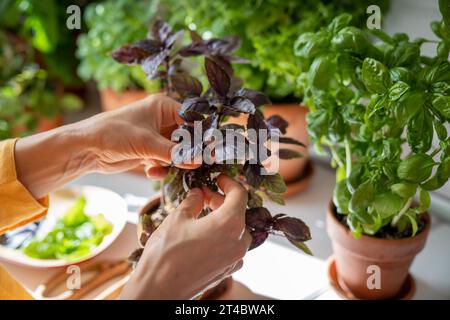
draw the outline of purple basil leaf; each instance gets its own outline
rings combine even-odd
[[[228,60],[224,59],[224,57],[220,56],[208,56],[208,60],[209,59],[213,61],[221,68],[227,73],[230,79],[230,89],[227,91],[231,91],[231,86],[233,78],[234,72],[234,71],[231,64]]]
[[[243,80],[242,79],[235,76],[232,76],[231,79],[230,92],[235,92],[242,88],[243,84]],[[234,72],[230,73],[233,74],[233,73]]]
[[[269,99],[263,94],[262,93],[255,90],[247,89],[243,88],[235,92],[233,96],[236,97],[242,97],[248,99],[253,102],[253,104],[257,107],[264,105],[270,104],[271,103]]]
[[[227,106],[223,106],[221,112],[224,116],[226,116],[239,117],[241,114],[242,113],[232,108]]]
[[[207,77],[209,82],[211,86],[218,95],[222,97],[226,97],[229,91],[230,87],[230,77],[225,70],[221,67],[214,61],[208,58],[205,58],[205,68]]]
[[[181,30],[179,32],[173,33],[168,36],[164,42],[164,46],[167,48],[171,48],[171,47],[179,37],[181,37],[184,32],[185,31]]]
[[[266,124],[267,123],[269,129],[278,129],[284,134],[286,133],[286,129],[288,126],[288,122],[278,115],[274,115],[270,117],[266,120]]]
[[[304,156],[299,152],[291,149],[279,149],[277,153],[277,155],[280,159],[284,159],[287,160],[289,159],[300,158]]]
[[[144,248],[138,248],[133,251],[128,258],[128,262],[129,261],[132,263],[137,263],[142,255]]]
[[[150,235],[144,232],[142,232],[139,239],[141,246],[145,247],[146,244],[150,236]]]
[[[297,145],[302,147],[306,147],[302,142],[298,141],[295,139],[288,137],[279,137],[279,143],[288,144]]]
[[[155,40],[151,39],[144,39],[146,40],[141,40],[133,44],[132,46],[143,49],[145,51],[149,54],[147,55],[152,55],[157,53],[161,51],[162,48],[161,43]]]
[[[183,111],[192,110],[202,114],[211,114],[213,111],[210,106],[208,100],[202,97],[192,97],[194,98],[189,98],[184,100],[181,110]]]
[[[243,97],[236,97],[231,100],[231,107],[236,110],[242,113],[247,113],[254,114],[256,109],[255,106],[251,100]]]
[[[311,250],[310,250],[308,246],[301,241],[296,240],[285,234],[286,237],[288,241],[292,243],[295,246],[301,250],[305,253],[312,256],[313,254]]]
[[[297,218],[291,217],[282,217],[275,220],[273,228],[276,230],[281,231],[287,236],[294,240],[303,242],[311,239],[311,236],[309,228],[303,221]]]
[[[207,41],[206,42],[210,51],[211,55],[219,55],[223,56],[236,50],[240,45],[240,41],[239,37],[235,36],[230,36],[219,39],[215,38],[211,39]]]
[[[207,52],[207,48],[205,44],[202,42],[194,42],[190,44],[186,46],[185,46],[179,50],[178,54],[183,57],[187,57],[203,55]]]
[[[185,121],[189,123],[191,123],[197,121],[202,121],[204,118],[205,117],[201,114],[195,111],[191,110],[187,110],[185,111],[181,110],[178,112],[180,117]]]
[[[248,118],[247,124],[247,128],[250,129],[254,129],[258,134],[258,130],[266,130],[267,128],[266,121],[265,123],[264,118],[261,112],[258,111],[253,114],[250,114]]]
[[[192,42],[203,42],[203,38],[195,31],[194,30],[190,30],[190,35]]]
[[[175,74],[171,76],[172,85],[178,93],[184,97],[189,96],[200,96],[203,90],[201,82],[196,78],[192,76],[185,73],[181,73],[179,74]]]
[[[246,177],[247,183],[254,187],[256,189],[260,187],[265,177],[261,175],[261,169],[262,169],[261,165],[257,164],[251,164],[247,162],[244,166],[243,172],[245,177]]]
[[[272,224],[272,217],[270,213],[267,208],[261,207],[257,207],[255,208],[247,209],[246,211],[245,218],[246,226],[250,227],[252,230],[261,231],[265,231],[271,228]]]
[[[231,142],[226,139],[227,132],[222,131],[222,136],[224,139],[215,142],[215,157],[218,162],[224,162],[228,161],[233,160],[234,163],[242,163],[248,158],[246,153],[247,149],[247,143],[245,137],[241,133],[237,132],[233,132],[233,137],[239,137],[238,139],[234,138]],[[244,144],[240,143],[240,141],[244,141]]]
[[[172,34],[172,29],[169,24],[168,24],[158,17],[153,24],[152,29],[152,35],[154,39],[158,40],[163,43],[164,43],[168,36]]]
[[[149,57],[145,59],[144,60],[141,65],[142,65],[142,68],[146,74],[148,79],[153,79],[155,76],[157,72],[158,68],[164,60],[169,54],[169,50],[165,50],[155,55]]]
[[[127,64],[140,64],[143,60],[149,56],[148,52],[145,50],[139,47],[132,45],[125,45],[120,48],[113,51],[112,51],[111,55],[113,59],[120,63]]]
[[[250,233],[252,237],[252,242],[249,248],[249,250],[255,249],[257,247],[264,243],[268,236],[268,232],[264,231],[251,231]]]

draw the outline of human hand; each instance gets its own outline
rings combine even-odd
[[[251,244],[252,238],[245,228],[245,213],[247,201],[247,192],[239,183],[223,175],[218,178],[218,183],[225,196],[208,190],[192,189],[186,198],[175,211],[169,215],[149,239],[135,271],[122,292],[121,299],[191,299],[209,287],[230,275],[242,267],[242,259]],[[213,210],[210,214],[201,218],[197,218],[205,203]]]
[[[170,140],[171,134],[183,121],[178,114],[180,104],[171,98],[163,94],[155,94],[121,108],[110,112],[100,114],[87,120],[82,124],[83,130],[90,132],[90,136],[94,138],[94,143],[96,151],[96,166],[95,171],[106,173],[128,170],[140,164],[146,164],[151,176],[161,176],[166,172],[162,167],[171,164],[171,150],[177,144]],[[180,165],[185,168],[192,168],[192,165]]]
[[[171,150],[176,144],[170,140],[171,133],[183,121],[178,115],[179,103],[163,94],[156,94],[113,111],[99,114],[85,120],[42,133],[19,139],[15,146],[15,158],[18,178],[35,198],[41,198],[53,190],[64,185],[74,179],[87,173],[94,172],[110,173],[128,170],[142,163],[153,165],[148,174],[159,178],[167,172],[163,165],[171,164]],[[199,165],[185,164],[178,167],[191,169]]]

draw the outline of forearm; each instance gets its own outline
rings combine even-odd
[[[72,125],[68,125],[50,131],[20,139],[16,142],[15,151],[15,161],[18,178],[21,182],[31,193],[36,198],[41,198],[53,190],[61,186],[82,175],[95,170],[95,153],[88,137],[79,126]]]

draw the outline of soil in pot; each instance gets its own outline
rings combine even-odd
[[[381,231],[375,236],[362,235],[358,240],[353,235],[342,217],[336,213],[335,205],[330,201],[327,214],[327,233],[331,237],[336,267],[337,277],[341,287],[348,291],[350,295],[360,299],[392,299],[398,297],[407,279],[409,269],[415,257],[424,248],[430,228],[431,220],[427,213],[422,215],[421,230],[413,237],[408,237],[409,234],[394,233],[388,227]]]
[[[144,98],[148,96],[147,92],[143,90],[127,90],[122,92],[118,92],[108,88],[100,90],[100,94],[102,105],[102,111],[111,111],[133,102]]]
[[[137,228],[137,233],[139,241],[143,247],[146,242],[151,233],[162,223],[166,215],[160,208],[160,195],[154,195],[147,203],[139,212],[139,222]],[[197,299],[204,300],[212,300],[217,299],[224,295],[231,289],[233,281],[231,276],[222,281],[214,287],[202,293]],[[142,232],[145,229],[151,232],[150,234]]]

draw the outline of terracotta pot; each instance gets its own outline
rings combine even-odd
[[[197,299],[204,300],[211,300],[218,299],[230,290],[232,286],[233,280],[231,276],[222,281],[214,287],[202,293]],[[160,203],[160,193],[148,199],[150,200],[140,209],[139,214],[139,221],[137,227],[137,235],[139,239],[143,229],[142,227],[141,218],[143,215],[155,210],[159,207]]]
[[[148,96],[147,92],[143,90],[129,90],[122,92],[118,92],[108,88],[100,90],[100,94],[102,105],[102,111],[110,111],[118,108],[128,104],[135,101],[142,99]]]
[[[42,132],[57,128],[63,124],[63,119],[62,115],[59,115],[54,118],[52,118],[50,119],[41,117],[38,122],[38,126],[36,130],[38,132]]]
[[[424,216],[426,221],[424,229],[414,237],[398,239],[385,239],[372,237],[364,235],[359,239],[354,238],[349,228],[338,221],[336,217],[334,204],[330,201],[327,214],[327,232],[331,239],[336,264],[337,276],[340,286],[349,292],[355,297],[361,299],[392,299],[398,296],[408,276],[409,269],[415,257],[424,247],[430,229],[431,219],[427,212]],[[368,284],[373,284],[372,278],[377,267],[379,267],[380,288],[369,289]]]
[[[279,115],[290,123],[284,136],[294,138],[308,146],[308,136],[307,131],[306,116],[308,109],[296,103],[290,103],[288,104],[276,104],[265,106],[263,112],[265,117],[267,118],[273,115]],[[299,146],[283,145],[282,148],[291,149],[302,153],[305,157],[287,160],[279,160],[279,173],[287,184],[297,181],[302,175],[308,160],[307,157],[308,153],[307,149]]]

